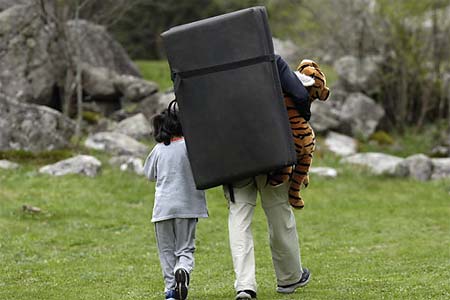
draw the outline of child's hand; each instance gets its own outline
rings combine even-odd
[[[308,90],[311,102],[317,99],[324,101],[328,99],[330,93],[329,89],[326,85],[326,77],[324,73],[320,69],[317,63],[311,60],[304,59],[300,64],[297,69],[296,75],[297,75],[307,89]],[[311,84],[311,80],[314,82]],[[302,75],[301,77],[298,75]]]

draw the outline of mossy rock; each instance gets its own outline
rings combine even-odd
[[[84,111],[82,115],[84,121],[88,122],[90,124],[98,124],[99,120],[103,118],[102,114],[96,112],[88,111]]]
[[[394,143],[395,142],[393,137],[386,132],[384,131],[376,131],[375,134],[374,132],[370,138],[371,141],[375,141],[376,142],[380,145],[393,145]]]

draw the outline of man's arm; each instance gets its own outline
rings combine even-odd
[[[309,96],[308,92],[301,82],[294,73],[289,67],[287,63],[277,54],[275,57],[279,75],[282,88],[283,92],[292,98],[295,105],[301,116],[305,118],[308,121],[311,115],[310,108]]]

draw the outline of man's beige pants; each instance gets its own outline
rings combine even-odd
[[[235,203],[229,201],[229,239],[234,268],[236,276],[235,287],[236,291],[247,290],[252,290],[256,292],[257,287],[255,275],[255,269],[254,246],[251,225],[253,215],[256,204],[257,192],[259,191],[263,208],[268,222],[271,252],[278,285],[288,285],[299,281],[302,273],[299,244],[295,218],[291,207],[288,201],[288,182],[276,187],[266,184],[267,176],[262,175],[248,179],[233,184],[233,188]],[[229,190],[225,187],[225,196],[230,200]]]

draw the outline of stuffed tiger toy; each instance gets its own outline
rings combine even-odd
[[[299,115],[294,103],[290,97],[285,96],[285,105],[287,110],[297,155],[297,163],[293,166],[289,166],[268,175],[268,183],[273,186],[277,186],[290,179],[289,196],[289,202],[293,208],[300,209],[304,208],[304,202],[300,194],[302,185],[306,188],[309,183],[309,179],[308,172],[312,162],[313,154],[315,147],[315,135],[313,130],[307,121]],[[295,73],[299,78],[307,89],[309,94],[309,101],[312,102],[316,99],[324,101],[328,99],[330,93],[326,83],[326,79],[318,64],[311,60],[302,60]]]

